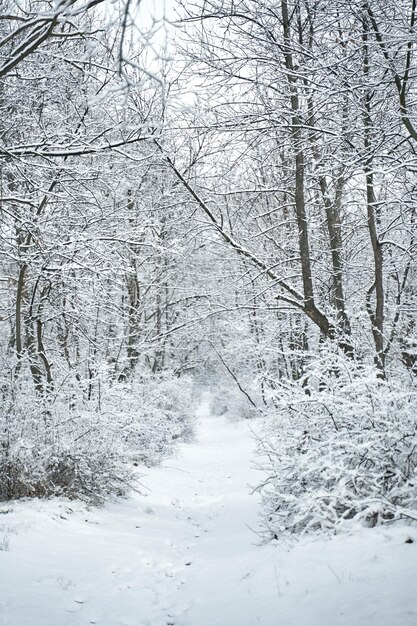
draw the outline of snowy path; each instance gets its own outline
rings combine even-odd
[[[87,512],[83,507],[56,502],[17,503],[0,507],[0,603],[0,626],[167,626],[415,626],[417,622],[417,573],[416,544],[403,543],[410,531],[403,527],[373,531],[363,530],[352,536],[335,538],[331,541],[304,541],[291,550],[270,546],[257,546],[257,536],[248,528],[256,526],[258,500],[249,494],[247,484],[256,482],[256,473],[250,468],[253,443],[246,423],[232,424],[223,419],[201,415],[196,443],[182,445],[177,457],[167,460],[162,467],[151,469],[144,481],[149,490],[147,497],[138,496]]]

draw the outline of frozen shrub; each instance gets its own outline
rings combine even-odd
[[[259,416],[259,411],[257,407],[253,405],[245,394],[237,386],[231,377],[227,377],[222,383],[218,382],[210,387],[211,392],[210,399],[210,408],[213,415],[221,416],[223,415],[233,419],[251,419]],[[245,392],[249,394],[250,398],[256,400],[261,407],[263,402],[257,396],[256,378],[250,386],[245,387]]]
[[[122,446],[116,442],[106,421],[92,412],[81,414],[70,414],[60,406],[50,408],[47,415],[40,413],[40,407],[32,406],[32,413],[18,413],[16,407],[13,413],[9,414],[3,429],[0,451],[0,500],[13,498],[63,496],[70,498],[78,498],[97,504],[110,495],[121,495],[127,491],[129,485],[133,480],[132,471],[124,462],[124,451]]]
[[[123,495],[126,491],[127,480],[132,480],[131,473],[116,459],[111,455],[105,454],[104,450],[90,450],[89,454],[84,450],[57,448],[35,452],[34,448],[27,448],[20,446],[13,446],[6,458],[2,455],[0,466],[0,500],[25,497],[39,497],[62,496],[70,498],[77,498],[94,503],[99,503],[109,495]]]
[[[108,396],[108,404],[116,420],[120,425],[120,434],[129,455],[133,461],[150,465],[157,463],[165,456],[171,452],[176,440],[189,440],[193,431],[194,410],[191,379],[187,377],[177,378],[167,372],[156,375],[144,377],[130,386],[120,387],[115,387]]]
[[[340,360],[329,364],[317,359],[311,366],[308,381],[280,384],[275,391],[275,403],[279,408],[279,413],[266,421],[264,433],[259,442],[260,464],[266,473],[266,481],[259,487],[262,497],[264,530],[269,537],[278,538],[282,533],[335,532],[352,520],[371,526],[404,516],[417,519],[417,417],[416,413],[417,393],[406,386],[380,380],[371,368],[366,370]]]
[[[192,431],[192,419],[193,415],[190,379],[161,375],[147,377],[129,385],[102,385],[100,400],[83,401],[80,393],[75,389],[70,393],[45,400],[15,390],[0,416],[0,500],[15,498],[61,496],[80,499],[97,505],[108,497],[126,494],[138,478],[137,464],[154,464],[171,451],[176,440],[190,438]]]

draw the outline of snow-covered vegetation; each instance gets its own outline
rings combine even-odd
[[[309,535],[338,536],[359,526],[370,529],[417,521],[417,262],[417,99],[417,7],[414,0],[170,0],[164,9],[148,0],[2,0],[0,14],[0,501],[59,497],[86,506],[123,502],[121,496],[146,497],[146,473],[157,477],[159,466],[187,441],[193,447],[196,405],[210,394],[210,413],[224,426],[224,420],[252,424],[256,443],[257,484],[252,484],[260,517],[254,531],[270,544]]]
[[[354,521],[370,527],[402,518],[417,520],[417,420],[415,410],[417,403],[417,391],[400,382],[380,380],[372,367],[354,366],[343,357],[331,359],[325,357],[312,360],[306,374],[298,381],[278,383],[274,392],[275,415],[266,418],[264,431],[259,440],[258,452],[262,466],[266,473],[266,481],[260,487],[265,515],[264,522],[267,535],[277,538],[283,535],[322,531],[330,533],[351,528]]]
[[[100,401],[78,401],[75,387],[71,402],[56,392],[52,401],[40,398],[37,402],[17,392],[2,410],[0,424],[3,439],[0,451],[0,496],[1,500],[27,497],[64,496],[68,498],[80,498],[88,502],[98,504],[111,495],[122,495],[138,487],[138,472],[134,469],[139,465],[151,465],[171,453],[177,439],[188,440],[192,432],[194,417],[194,405],[191,381],[185,377],[179,379],[168,373],[133,380],[128,384],[116,383],[110,386],[102,384]]]

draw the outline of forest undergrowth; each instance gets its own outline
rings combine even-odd
[[[274,410],[266,415],[262,432],[258,437],[257,454],[260,469],[265,473],[265,480],[257,489],[262,495],[262,532],[267,539],[277,539],[290,535],[299,536],[306,533],[332,534],[352,529],[357,523],[371,527],[401,519],[417,521],[417,421],[416,417],[417,391],[409,377],[382,380],[374,366],[352,362],[341,355],[324,354],[312,358],[306,374],[296,381],[278,381],[270,391]]]
[[[110,497],[124,495],[135,489],[140,489],[141,468],[155,464],[173,451],[176,441],[190,439],[193,431],[194,413],[191,379],[184,377],[179,379],[166,371],[164,374],[140,377],[126,383],[101,381],[99,396],[84,401],[82,390],[75,380],[73,387],[67,383],[46,398],[36,398],[13,386],[13,393],[0,415],[0,431],[2,435],[0,453],[0,500],[28,497],[45,497],[58,496],[81,499],[89,503],[100,504]]]

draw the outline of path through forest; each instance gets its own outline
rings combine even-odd
[[[415,601],[416,561],[416,544],[404,543],[411,530],[403,526],[387,529],[361,530],[351,535],[325,540],[303,540],[293,548],[259,544],[259,537],[250,529],[257,525],[258,500],[248,489],[258,478],[251,461],[253,445],[248,422],[231,422],[221,417],[210,417],[205,404],[201,409],[195,442],[181,445],[176,456],[149,470],[143,481],[146,493],[113,503],[103,508],[86,510],[83,505],[59,501],[47,502],[21,502],[0,506],[0,625],[5,626],[84,626],[91,624],[106,626],[283,626],[411,626],[417,624],[417,605]]]

